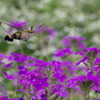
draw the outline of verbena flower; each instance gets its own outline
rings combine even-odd
[[[75,72],[79,69],[73,64],[75,63],[68,61],[63,61],[61,62],[62,64],[62,69],[63,69],[65,74],[68,76],[72,76],[78,74]]]
[[[13,80],[14,82],[15,87],[17,84],[18,77],[18,73],[14,73],[13,75],[8,74],[5,70],[4,73],[4,74],[8,80]]]
[[[9,100],[5,97],[7,96],[1,96],[0,94],[0,100]]]
[[[94,63],[94,65],[100,66],[100,58],[98,57],[96,57],[96,59]]]
[[[92,48],[86,48],[85,50],[77,52],[76,54],[79,54],[84,58],[78,62],[77,65],[81,63],[82,62],[88,61],[86,62],[91,63],[91,59],[93,64],[94,62],[95,61],[97,56],[99,53],[99,49],[96,48],[98,47],[94,47]]]
[[[68,91],[64,89],[64,85],[60,85],[62,84],[58,85],[54,85],[51,87],[51,91],[53,89],[52,93],[55,94],[56,92],[58,96],[61,96],[65,98],[66,100],[68,94],[69,96],[69,93],[67,92]]]
[[[61,48],[63,49],[59,49],[55,52],[54,56],[57,57],[65,57],[65,56],[74,54],[74,53],[71,49],[67,48]]]
[[[66,80],[66,75],[64,75],[64,72],[62,68],[62,63],[59,61],[54,60],[51,62],[45,62],[47,61],[37,59],[20,53],[16,54],[15,53],[11,53],[10,55],[3,59],[6,59],[11,62],[16,63],[19,65],[17,66],[16,67],[11,64],[13,63],[9,63],[10,69],[12,66],[16,68],[17,67],[18,67],[17,70],[18,68],[17,72],[13,72],[12,74],[8,74],[7,70],[6,72],[5,70],[4,74],[8,80],[12,80],[14,81],[14,85],[17,86],[21,85],[22,87],[22,89],[18,89],[17,91],[19,91],[27,93],[27,91],[29,91],[31,95],[32,94],[34,98],[31,98],[34,100],[35,98],[35,97],[40,99],[43,100],[47,100],[47,96],[48,94],[47,90],[50,84],[50,86],[51,86],[55,85],[54,86],[51,90],[56,89],[54,88],[58,86],[58,83],[60,87],[60,84],[62,88],[59,88],[59,92],[56,92],[56,94],[58,97],[63,96],[65,99],[69,93],[68,93],[65,88],[67,88],[63,85],[63,82],[67,81]],[[27,88],[29,88],[32,90],[27,90]],[[50,81],[51,83],[51,84],[49,83]],[[33,69],[31,70],[28,69]],[[49,77],[52,76],[51,78]]]
[[[39,26],[41,25],[36,26],[40,28],[35,29],[36,34],[37,33],[42,33],[46,35],[44,36],[50,36],[54,38],[55,38],[57,34],[56,30],[55,30],[52,28],[44,26],[40,27]]]
[[[41,99],[41,95],[45,94],[45,89],[42,89],[38,91],[36,95],[38,99]]]
[[[10,21],[8,24],[12,25],[13,26],[14,26],[14,27],[10,27],[11,28],[7,31],[6,32],[6,33],[10,34],[8,33],[12,33],[15,26],[17,28],[21,29],[25,29],[27,24],[27,23],[28,22],[24,21],[12,20],[14,21]]]
[[[14,80],[14,76],[9,74],[6,72],[4,72],[4,76],[5,75],[7,79],[12,80]]]
[[[37,99],[36,96],[34,96],[30,99],[32,100],[36,100]]]
[[[79,86],[80,88],[83,92],[87,91],[91,91],[89,90],[94,89],[95,86],[99,88],[100,87],[99,80],[100,82],[100,78],[98,76],[94,75],[93,76],[93,72],[88,72],[88,74],[87,75],[77,76],[74,77],[67,81],[69,87],[73,88]]]
[[[11,63],[5,64],[4,68],[8,68],[12,67],[12,63],[14,62],[9,62]]]
[[[9,99],[5,96],[1,96],[0,94],[0,100],[24,100],[23,97],[23,95],[21,98],[17,99],[15,98]]]
[[[96,48],[98,47],[95,47],[91,48],[86,48],[85,50],[77,52],[76,54],[79,54],[84,57],[97,57],[98,53],[99,55],[100,50],[98,49]]]
[[[77,45],[78,48],[81,49],[85,49],[86,47],[87,46],[83,43],[81,42],[87,40],[83,37],[77,36],[65,36],[62,41],[62,44],[66,45],[69,49],[73,43],[74,44]],[[77,44],[75,44],[75,43],[76,43]]]
[[[18,69],[21,70],[17,72],[21,75],[24,74],[26,74],[28,71],[28,69],[23,66],[18,66]]]
[[[24,99],[24,95],[17,100],[24,100],[23,97]]]
[[[8,23],[18,28],[24,26],[28,25],[27,24],[27,22],[26,21],[22,21],[15,20],[11,21]]]
[[[8,58],[9,61],[17,61],[19,63],[23,63],[21,62],[27,61],[27,56],[20,53],[14,54],[16,53],[11,53],[9,57]]]

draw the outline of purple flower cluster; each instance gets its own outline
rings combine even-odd
[[[61,48],[63,49],[58,49],[54,55],[56,57],[65,57],[65,56],[74,54],[74,53],[71,49],[67,48]]]
[[[15,21],[10,21],[9,24],[12,25],[17,28],[24,27],[28,24],[27,23],[26,21],[22,21],[14,20]]]
[[[4,69],[13,68],[19,71],[10,74],[9,75],[7,71],[4,71],[5,78],[7,78],[9,80],[13,80],[15,86],[22,86],[22,88],[17,90],[25,93],[29,93],[31,96],[28,97],[28,99],[30,98],[34,98],[44,100],[43,98],[45,98],[45,100],[47,100],[49,94],[51,96],[55,94],[56,95],[52,98],[57,98],[61,96],[64,96],[62,97],[67,98],[68,93],[69,94],[66,89],[66,85],[62,84],[66,81],[67,76],[63,74],[65,73],[64,72],[62,68],[62,62],[58,61],[47,62],[42,60],[36,59],[32,57],[18,53],[19,54],[11,53],[9,56],[3,55],[1,56],[3,57],[6,56],[5,57],[10,63],[6,65],[9,65],[9,67],[5,66],[3,67]],[[14,63],[16,63],[18,64],[17,69]],[[2,62],[4,63],[2,57],[1,61]],[[64,65],[64,62],[63,63]]]
[[[4,71],[4,74],[8,80],[13,80],[15,86],[20,86],[23,88],[16,90],[24,93],[29,93],[28,99],[30,98],[34,100],[38,99],[42,100],[46,100],[51,96],[54,98],[58,98],[61,96],[65,98],[67,98],[67,95],[69,95],[67,88],[72,88],[84,94],[87,90],[87,88],[89,92],[92,88],[95,91],[99,91],[100,87],[100,70],[99,72],[100,67],[98,67],[99,59],[98,57],[99,51],[96,47],[92,48],[86,49],[83,51],[77,52],[81,54],[83,58],[81,61],[78,62],[82,62],[88,67],[87,73],[88,74],[84,75],[77,76],[78,67],[73,64],[73,62],[65,61],[59,61],[45,62],[47,61],[37,59],[20,53],[14,54],[16,53],[11,53],[9,56],[1,54],[0,61],[4,66],[3,68],[5,69],[16,68],[17,72],[11,73],[13,74],[8,74],[7,71]],[[7,64],[2,60],[6,59],[10,62]],[[18,63],[16,67],[14,63]],[[77,64],[79,65],[81,63]],[[87,57],[88,59],[85,58]],[[92,59],[92,63],[91,61]],[[86,60],[83,60],[84,59]],[[92,66],[89,66],[90,65]],[[53,95],[55,96],[52,96]]]
[[[0,63],[2,68],[1,69],[3,76],[1,77],[5,78],[1,82],[1,83],[6,80],[9,81],[13,81],[13,87],[15,87],[14,91],[15,95],[18,92],[22,94],[23,96],[17,99],[13,98],[15,97],[10,97],[11,95],[8,90],[4,90],[7,91],[7,96],[3,95],[3,91],[1,91],[3,96],[0,96],[0,100],[47,100],[51,100],[64,99],[72,97],[72,93],[74,95],[78,93],[82,95],[85,100],[89,100],[89,94],[91,90],[98,94],[99,92],[100,94],[100,57],[99,59],[100,50],[96,47],[91,48],[87,48],[83,41],[87,40],[83,37],[75,36],[65,36],[62,41],[62,43],[65,47],[58,49],[57,50],[54,54],[55,57],[61,57],[60,61],[56,60],[52,60],[48,62],[44,60],[38,59],[19,53],[13,53],[13,52],[8,55],[0,54]],[[49,41],[51,37],[55,38],[56,36],[56,31],[53,29],[49,27],[44,26],[40,27],[38,25],[34,32],[38,33],[43,33],[43,37],[41,40],[41,44],[48,41],[47,45],[49,42],[51,41]],[[12,21],[8,23],[18,28],[24,28],[27,24],[27,22],[13,21]],[[82,58],[80,61],[79,58],[79,54]],[[80,50],[84,49],[83,51],[79,51],[79,48]],[[0,86],[1,86],[2,89],[2,83]],[[98,99],[93,99],[96,100],[100,100]],[[44,43],[42,46],[44,47]],[[10,33],[12,30],[11,28]]]
[[[78,46],[80,50],[81,49],[85,49],[86,47],[87,46],[83,43],[81,42],[87,40],[83,37],[75,36],[65,36],[62,41],[62,44],[66,45],[69,49],[71,47],[73,43]],[[75,44],[75,43],[76,43],[77,44]]]
[[[0,54],[0,62],[5,70],[3,73],[4,73],[6,79],[11,80],[13,80],[14,84],[14,86],[18,88],[20,85],[21,87],[22,88],[15,90],[27,94],[31,94],[26,97],[26,98],[32,100],[40,99],[41,100],[48,100],[48,98],[56,99],[60,97],[61,96],[66,99],[69,94],[69,90],[67,90],[71,88],[73,89],[76,91],[77,91],[84,95],[85,92],[86,94],[88,89],[88,94],[92,89],[96,92],[100,90],[100,67],[98,66],[99,64],[100,58],[98,57],[99,53],[100,50],[95,47],[93,48],[88,48],[82,51],[75,53],[77,54],[79,54],[84,58],[75,65],[74,66],[73,62],[67,61],[58,61],[54,60],[51,62],[47,62],[43,60],[37,59],[30,56],[25,55],[20,53],[12,53],[8,56],[3,54]],[[77,65],[79,66],[81,62],[84,63],[87,68],[86,75],[79,75],[78,76],[77,71],[79,71]],[[6,69],[11,69],[14,68],[15,70],[16,71],[10,74],[8,72]],[[9,63],[4,62],[4,59],[8,60]],[[16,99],[6,99],[9,100],[18,100]],[[6,98],[5,96],[1,96],[1,98]],[[23,98],[21,99],[17,99],[19,100],[23,100]]]
[[[52,28],[44,26],[46,25],[39,27],[40,26],[39,24],[35,30],[35,32],[41,34],[42,33],[46,35],[46,36],[50,36],[54,38],[55,38],[57,34],[56,30],[55,30]]]
[[[24,100],[23,97],[18,98],[20,99],[12,98],[14,99],[9,99],[5,96],[1,96],[0,94],[0,100]]]
[[[5,32],[8,34],[13,32],[14,28],[15,27],[15,30],[17,28],[22,29],[26,29],[27,22],[26,21],[22,21],[15,20],[11,21],[7,24],[13,25],[11,26],[14,26],[14,27],[9,27],[11,28],[7,31]]]
[[[86,47],[87,46],[83,43],[81,42],[87,39],[85,39],[85,38],[77,36],[65,36],[62,41],[62,44],[66,46],[66,47],[58,49],[55,53],[54,56],[57,57],[65,57],[71,55],[73,55],[75,51],[75,49],[78,49],[76,48],[81,49],[85,49]],[[74,48],[74,49],[73,50],[73,48]]]
[[[82,92],[83,96],[84,94],[85,96],[88,100],[87,96],[91,90],[91,89],[95,91],[95,92],[99,92],[100,90],[100,69],[99,65],[100,61],[99,63],[100,59],[99,61],[100,58],[98,57],[100,52],[99,48],[98,50],[97,47],[92,47],[94,48],[86,48],[85,50],[77,52],[76,54],[79,54],[84,58],[77,63],[75,64],[79,66],[82,62],[87,68],[87,71],[84,73],[87,75],[74,76],[70,79],[67,81],[68,87],[71,88],[79,87]]]

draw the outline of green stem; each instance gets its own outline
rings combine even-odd
[[[49,80],[50,76],[49,74],[48,77],[48,85],[49,83],[48,87],[47,92],[48,90],[48,94],[47,97],[48,95],[48,100],[50,100],[50,80],[49,82],[50,78]]]
[[[85,66],[86,65],[91,71],[91,68],[89,67],[87,63],[83,62]]]
[[[91,91],[87,91],[82,95],[84,96],[84,100],[89,100],[89,92]]]
[[[29,100],[31,100],[31,94],[30,96],[31,92],[31,86],[29,84],[28,88],[29,92]]]
[[[90,63],[91,69],[93,73],[94,76],[95,74],[93,67],[93,62],[91,58]]]
[[[22,54],[24,54],[23,45],[22,47],[22,42],[20,40],[20,50]]]
[[[15,93],[16,91],[18,86],[19,80],[19,76],[18,74],[17,85],[15,88]]]
[[[30,99],[27,94],[22,91],[22,92],[27,98],[27,100],[31,100]]]
[[[98,91],[97,93],[97,100],[98,98]]]
[[[51,92],[50,91],[50,87],[51,81],[50,83],[51,77],[50,78],[51,74],[51,70],[48,70],[47,77],[48,75],[48,81],[47,79],[48,85],[49,83],[47,90],[48,92],[47,97],[48,95],[48,100],[52,100],[50,98]]]

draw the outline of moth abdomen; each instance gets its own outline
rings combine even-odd
[[[7,40],[11,42],[13,41],[12,37],[11,39],[7,34],[4,39],[5,40]]]

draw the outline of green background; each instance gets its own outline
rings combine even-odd
[[[16,53],[22,53],[27,55],[32,56],[35,58],[46,60],[48,60],[47,56],[51,57],[49,58],[50,60],[54,59],[53,55],[55,51],[59,48],[60,48],[64,47],[61,42],[64,36],[68,35],[73,36],[82,36],[86,38],[86,41],[83,42],[87,44],[87,47],[93,47],[97,46],[99,49],[100,43],[100,0],[0,0],[0,21],[8,22],[14,20],[24,21],[28,21],[28,27],[34,26],[34,28],[37,24],[41,24],[43,23],[48,27],[50,27],[56,30],[57,31],[57,35],[56,38],[51,39],[49,46],[47,41],[43,44],[47,46],[47,48],[42,48],[41,45],[41,40],[42,42],[44,38],[45,40],[45,34],[37,35],[38,39],[34,36],[26,42],[24,41],[15,40],[15,41],[11,43],[7,41],[4,40],[4,38],[6,34],[4,30],[0,27],[0,53],[6,54],[9,55],[9,53],[13,52]],[[81,99],[81,96],[76,95],[76,99],[71,99],[74,100],[78,100],[79,96]],[[7,86],[11,87],[11,85],[3,86],[7,89],[8,88]]]

